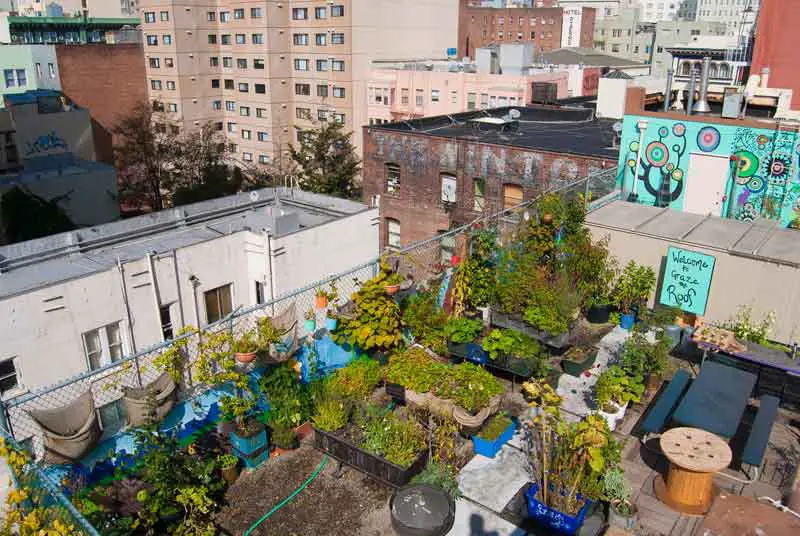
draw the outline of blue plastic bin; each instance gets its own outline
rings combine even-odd
[[[230,433],[230,440],[233,447],[240,453],[245,456],[249,456],[257,450],[267,445],[267,434],[266,429],[262,429],[261,431],[250,437],[242,437],[233,432]]]
[[[571,516],[549,507],[538,501],[535,497],[538,490],[538,485],[534,483],[525,494],[528,513],[528,517],[539,524],[547,527],[559,534],[571,536],[575,534],[583,524],[588,511],[593,502],[587,499],[583,506],[576,516]],[[580,499],[580,493],[576,496]]]
[[[513,419],[511,423],[502,434],[492,441],[480,438],[476,435],[472,436],[472,439],[475,453],[490,458],[494,458],[504,444],[512,438],[517,428],[517,423]]]

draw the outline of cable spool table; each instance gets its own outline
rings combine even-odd
[[[710,509],[715,493],[713,482],[713,475],[727,467],[731,463],[732,455],[731,449],[723,439],[709,432],[695,428],[679,427],[667,431],[660,438],[661,449],[670,462],[669,472],[665,482],[661,477],[656,478],[655,491],[658,498],[672,508],[683,513],[695,515],[705,514]]]

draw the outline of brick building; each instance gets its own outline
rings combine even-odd
[[[757,26],[757,35],[752,58],[751,73],[762,75],[765,69],[769,69],[767,81],[761,81],[764,87],[793,89],[791,108],[800,111],[800,72],[797,68],[797,47],[798,39],[795,32],[800,25],[800,3],[790,0],[762,0]]]
[[[60,74],[62,92],[76,104],[91,113],[97,161],[113,164],[113,137],[111,133],[118,120],[132,109],[135,104],[148,99],[144,58],[141,43],[112,44],[56,45],[56,53]]]
[[[493,44],[516,42],[533,42],[536,53],[549,51],[564,47],[577,47],[592,48],[596,12],[594,8],[563,8],[555,7],[513,8],[490,8],[476,7],[468,0],[462,0],[459,9],[458,52],[461,57],[474,57],[475,49]]]
[[[363,188],[365,202],[378,202],[380,206],[382,246],[399,247],[434,235],[457,225],[467,223],[482,213],[491,213],[517,204],[550,187],[568,183],[594,172],[615,167],[618,150],[613,148],[612,121],[594,119],[592,110],[545,107],[515,108],[521,113],[518,121],[507,118],[511,108],[501,108],[364,127]]]

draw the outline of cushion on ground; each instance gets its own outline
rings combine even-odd
[[[690,376],[686,370],[682,369],[675,373],[667,386],[658,398],[648,413],[641,426],[641,430],[645,433],[660,433],[663,429],[670,414],[675,407],[689,382]]]
[[[778,411],[779,399],[770,395],[763,395],[760,399],[760,405],[755,419],[742,454],[742,462],[753,466],[760,467],[764,457],[772,428],[774,422]]]

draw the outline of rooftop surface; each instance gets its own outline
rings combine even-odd
[[[611,229],[649,235],[690,245],[703,246],[725,251],[733,255],[746,256],[796,267],[800,267],[800,245],[797,231],[783,228],[776,222],[764,220],[748,222],[676,211],[671,209],[654,207],[617,200],[587,214],[586,223]]]
[[[141,258],[150,253],[160,254],[245,230],[259,232],[264,229],[279,237],[369,209],[365,204],[286,188],[263,189],[184,206],[110,223],[0,247],[0,299],[72,279],[104,271],[116,265],[118,258],[122,262]]]
[[[593,110],[581,108],[525,107],[505,107],[493,109],[430,117],[372,126],[368,129],[398,131],[419,135],[426,135],[529,149],[616,159],[619,150],[612,147],[614,136],[612,129],[613,120],[595,119]],[[518,125],[501,131],[492,120],[507,117],[511,110],[519,111]]]
[[[573,47],[574,48],[561,48],[546,52],[542,56],[544,63],[560,65],[580,65],[600,67],[621,67],[644,66],[644,64],[636,61],[621,57],[601,53],[593,49]]]

